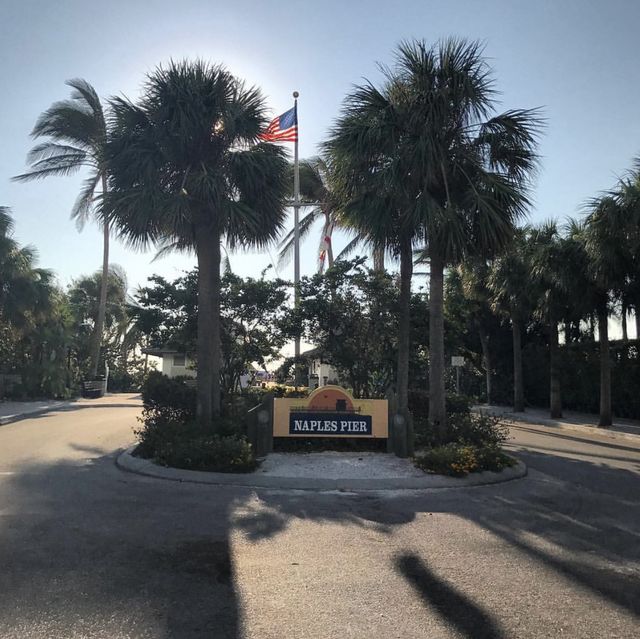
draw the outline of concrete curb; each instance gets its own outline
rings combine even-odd
[[[37,408],[33,410],[12,415],[0,416],[0,426],[12,423],[33,417],[36,417],[45,413],[57,410],[67,409],[73,406],[73,402],[59,402]]]
[[[462,478],[426,474],[422,477],[330,479],[268,476],[257,473],[237,474],[186,470],[164,467],[146,459],[135,457],[131,454],[137,446],[132,446],[124,451],[117,457],[116,464],[122,470],[150,477],[181,482],[242,487],[320,491],[369,491],[461,488],[501,483],[525,477],[527,473],[527,466],[518,459],[516,466],[497,472],[486,471],[472,474]]]
[[[612,439],[622,439],[640,443],[640,434],[628,433],[608,428],[563,422],[548,418],[535,417],[520,413],[515,413],[507,411],[500,413],[496,411],[490,411],[481,407],[474,407],[472,410],[479,413],[483,413],[502,418],[506,421],[512,422],[516,428],[519,423],[541,426],[556,430],[577,432],[585,434],[600,435]]]

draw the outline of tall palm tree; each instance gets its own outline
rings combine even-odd
[[[640,158],[635,158],[634,166],[629,175],[621,180],[613,195],[619,207],[624,211],[625,237],[625,243],[623,247],[627,254],[627,275],[621,293],[621,303],[623,315],[623,333],[626,337],[626,313],[628,309],[633,309],[635,317],[636,339],[640,340]]]
[[[220,379],[221,361],[220,330],[220,291],[221,241],[230,246],[262,246],[278,237],[285,219],[288,162],[284,151],[275,145],[258,143],[258,136],[267,124],[265,101],[259,89],[246,86],[223,67],[199,61],[182,61],[158,68],[148,76],[143,95],[137,104],[123,98],[112,98],[112,140],[108,150],[111,186],[106,201],[107,216],[124,239],[134,246],[141,247],[158,242],[195,250],[198,263],[198,332],[197,343],[198,393],[197,416],[207,426],[221,413]]]
[[[56,102],[39,117],[31,133],[31,138],[49,138],[32,148],[26,159],[31,166],[29,171],[13,178],[18,181],[26,181],[53,176],[74,174],[83,168],[88,168],[89,172],[70,215],[75,219],[80,229],[91,215],[95,216],[103,230],[103,261],[102,266],[103,282],[107,281],[109,265],[109,223],[102,218],[96,197],[97,190],[107,191],[108,172],[105,157],[105,148],[107,141],[107,131],[103,107],[95,90],[86,80],[74,79],[65,83],[73,89],[70,99]],[[107,286],[102,286],[99,306],[93,330],[91,353],[91,375],[95,377],[98,370],[106,306]]]
[[[586,220],[584,231],[585,248],[589,259],[588,265],[594,292],[594,304],[598,320],[598,336],[600,356],[600,406],[599,427],[612,426],[611,375],[609,348],[608,319],[612,302],[621,297],[629,267],[629,255],[627,249],[627,237],[628,223],[627,212],[613,192],[592,200],[590,212]]]
[[[516,221],[527,208],[526,181],[536,162],[535,150],[539,119],[535,111],[513,110],[494,117],[495,90],[479,44],[451,38],[431,48],[421,41],[401,43],[393,69],[383,69],[385,80],[380,90],[369,83],[356,88],[346,99],[341,116],[331,134],[327,150],[347,186],[345,212],[361,230],[377,241],[384,240],[400,254],[403,310],[401,325],[398,374],[399,397],[404,402],[408,351],[408,301],[410,294],[411,270],[408,265],[414,244],[421,241],[430,264],[430,392],[429,419],[443,436],[445,431],[443,287],[445,265],[458,263],[468,253],[490,254],[504,246],[511,239]]]

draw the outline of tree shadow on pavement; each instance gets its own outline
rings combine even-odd
[[[117,470],[113,454],[49,464],[32,464],[0,479],[0,636],[4,639],[29,637],[171,639],[234,639],[240,636],[240,614],[229,542],[229,512],[242,495],[231,490],[213,492],[202,486],[150,480]]]
[[[640,581],[637,570],[631,567],[640,564],[640,486],[638,472],[591,461],[536,452],[519,454],[533,469],[529,478],[500,485],[474,488],[391,494],[340,495],[260,492],[261,506],[257,512],[246,513],[234,520],[233,525],[254,542],[281,534],[295,520],[334,522],[375,529],[392,537],[394,531],[425,513],[442,513],[462,518],[491,533],[513,554],[526,562],[532,561],[544,573],[552,572],[576,585],[578,591],[586,591],[640,618]],[[481,600],[470,598],[469,584],[458,590],[445,573],[440,575],[410,548],[395,559],[395,567],[429,607],[434,606],[448,623],[453,623],[463,637],[502,637],[499,624],[480,604]],[[625,458],[635,468],[636,456]],[[479,585],[485,577],[479,574],[474,578]],[[459,617],[461,626],[454,623]]]
[[[413,587],[428,607],[433,608],[439,615],[443,617],[446,623],[457,630],[464,639],[502,639],[504,635],[496,621],[471,600],[432,572],[418,555],[406,553],[397,557],[395,561],[396,569]]]

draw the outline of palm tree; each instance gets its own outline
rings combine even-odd
[[[258,143],[258,136],[267,124],[264,98],[256,87],[247,87],[224,68],[199,61],[185,61],[158,68],[148,76],[143,95],[137,105],[124,98],[112,98],[112,141],[108,150],[111,186],[106,201],[107,216],[116,226],[120,235],[133,246],[142,247],[158,242],[195,250],[198,263],[198,332],[197,343],[198,393],[197,414],[200,422],[208,426],[221,412],[220,380],[221,360],[220,331],[220,289],[221,241],[230,246],[263,246],[277,237],[285,220],[288,163],[284,151],[275,145]]]
[[[318,156],[301,162],[299,167],[300,179],[300,196],[302,204],[313,208],[299,220],[300,240],[304,239],[309,233],[314,223],[319,220],[323,222],[318,251],[319,259],[317,272],[322,273],[326,263],[329,269],[334,265],[334,256],[332,240],[333,231],[338,228],[348,231],[353,231],[340,214],[338,197],[334,192],[328,165],[324,158]],[[284,263],[290,259],[294,248],[294,229],[290,229],[280,242],[279,262]],[[358,245],[367,242],[362,234],[356,231],[353,238],[335,259],[344,258],[354,251]],[[373,269],[380,271],[384,270],[384,247],[373,249]]]
[[[626,339],[626,317],[628,309],[633,309],[635,317],[636,339],[640,341],[640,158],[635,158],[634,167],[628,176],[622,179],[613,195],[619,207],[624,211],[625,228],[625,240],[624,249],[626,250],[627,268],[626,280],[621,291],[621,299],[623,326],[623,334]]]
[[[528,240],[530,245],[532,289],[537,296],[534,314],[548,327],[550,387],[550,417],[555,418],[562,417],[561,382],[559,359],[559,345],[558,324],[563,320],[567,323],[575,319],[578,304],[571,304],[572,293],[581,275],[583,265],[572,241],[562,236],[555,222],[549,221],[531,230]]]
[[[585,248],[589,259],[589,270],[594,292],[594,304],[598,320],[598,336],[600,356],[600,406],[599,427],[612,426],[611,384],[608,325],[608,318],[612,301],[621,297],[629,267],[629,259],[627,237],[628,221],[627,212],[613,192],[592,200],[584,229]]]
[[[512,238],[515,222],[527,208],[526,180],[536,164],[535,149],[539,119],[535,111],[516,110],[492,117],[495,93],[480,44],[451,38],[432,48],[421,41],[401,43],[393,70],[384,68],[385,82],[380,90],[370,84],[357,87],[346,99],[342,115],[331,134],[327,149],[346,188],[345,212],[354,225],[378,242],[385,241],[400,254],[403,310],[400,328],[398,377],[399,401],[404,401],[408,351],[409,305],[412,249],[419,240],[425,248],[424,255],[430,263],[430,390],[429,419],[442,436],[445,432],[443,287],[445,266],[458,263],[469,253],[489,255],[504,246]]]
[[[18,181],[26,181],[61,175],[71,175],[86,167],[90,172],[73,207],[71,215],[81,229],[90,216],[94,215],[102,226],[103,234],[103,246],[102,281],[106,283],[109,266],[109,223],[102,218],[96,199],[96,191],[99,187],[106,194],[108,173],[105,158],[105,148],[107,141],[107,132],[104,111],[95,89],[86,80],[74,79],[65,83],[73,89],[70,99],[57,102],[40,115],[31,133],[32,138],[49,138],[32,148],[26,159],[31,166],[30,171],[12,178]],[[91,375],[95,377],[98,369],[106,305],[107,286],[103,286],[100,295],[100,302],[93,330],[91,353]]]
[[[527,241],[529,228],[518,229],[514,242],[503,253],[492,262],[487,284],[491,294],[491,301],[494,312],[509,320],[511,324],[513,348],[513,361],[514,411],[523,412],[525,407],[522,354],[522,334],[532,314],[534,301],[537,296],[532,288],[530,252]]]
[[[323,158],[315,157],[300,162],[299,168],[300,182],[300,199],[302,204],[313,207],[299,221],[299,232],[301,241],[307,236],[316,221],[322,219],[323,222],[319,254],[324,250],[326,254],[319,261],[318,271],[322,272],[324,268],[324,257],[326,257],[329,269],[333,266],[334,258],[331,240],[333,230],[339,223],[336,199],[330,185],[327,165]],[[294,248],[294,235],[295,229],[291,229],[283,238],[280,243],[279,261],[282,263],[290,259]]]
[[[33,330],[38,322],[47,314],[51,306],[51,299],[54,288],[54,277],[52,271],[36,267],[37,253],[31,246],[20,246],[13,236],[13,220],[8,207],[0,207],[0,321],[10,325],[21,335]]]

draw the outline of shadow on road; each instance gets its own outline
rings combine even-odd
[[[178,639],[238,638],[240,618],[229,540],[229,512],[241,496],[231,491],[216,491],[215,495],[201,487],[151,481],[123,473],[115,467],[113,453],[91,459],[52,464],[31,464],[20,473],[0,479],[0,633],[3,639],[30,637],[64,637]],[[80,451],[95,454],[98,448]]]
[[[448,513],[469,521],[493,534],[513,551],[636,616],[640,616],[640,583],[628,569],[629,562],[640,561],[640,499],[637,472],[540,453],[522,454],[528,463],[546,476],[492,487],[392,495],[350,495],[257,491],[163,481],[124,473],[114,467],[114,454],[100,455],[100,448],[86,448],[96,458],[51,464],[31,464],[16,475],[0,478],[0,592],[0,637],[21,637],[23,628],[41,628],[39,636],[177,639],[241,638],[242,617],[229,538],[237,529],[252,542],[276,537],[296,520],[366,527],[391,537],[400,528],[426,513]],[[463,639],[504,637],[498,613],[484,609],[482,599],[471,598],[468,587],[459,586],[446,574],[440,574],[411,548],[400,549],[392,566],[422,599],[427,614],[436,614]]]
[[[427,606],[433,609],[443,618],[446,623],[457,631],[466,639],[502,639],[504,636],[496,621],[467,597],[433,573],[417,555],[406,553],[397,557],[395,562],[396,568],[413,587]]]

